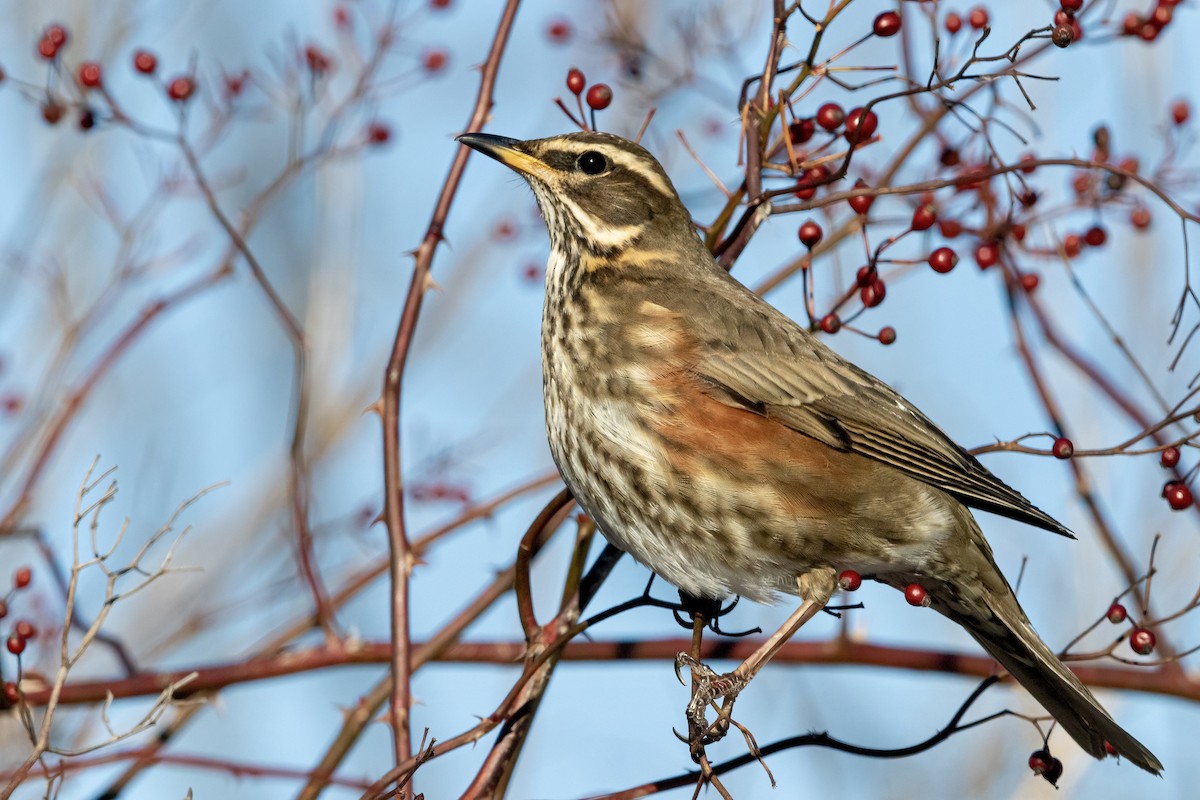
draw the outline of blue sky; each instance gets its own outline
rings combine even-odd
[[[74,493],[93,456],[118,467],[122,493],[105,521],[110,535],[127,514],[134,539],[152,532],[180,502],[204,486],[230,481],[187,515],[193,527],[177,559],[191,568],[115,609],[109,627],[133,644],[140,662],[166,668],[237,659],[307,608],[308,596],[295,579],[284,496],[291,358],[286,339],[240,263],[235,278],[167,316],[103,381],[51,461],[26,517],[58,547],[67,546]],[[300,179],[264,216],[249,243],[313,341],[313,510],[322,568],[332,582],[385,550],[384,532],[355,521],[380,501],[378,425],[363,410],[375,397],[420,236],[464,125],[500,3],[457,0],[449,11],[428,15],[420,2],[402,3],[402,40],[384,72],[397,80],[370,108],[395,131],[391,144]],[[524,272],[545,259],[547,242],[529,190],[496,163],[473,157],[449,221],[405,384],[405,466],[412,479],[442,480],[487,497],[552,467],[543,436],[538,358],[541,290]],[[571,64],[617,89],[601,128],[632,135],[667,77],[701,52],[693,82],[662,96],[647,138],[698,220],[712,219],[721,198],[674,136],[678,128],[723,180],[737,180],[736,95],[740,78],[759,68],[770,21],[757,2],[555,3],[524,3],[498,83],[490,131],[523,139],[550,135],[570,127],[552,103]],[[44,279],[58,269],[76,309],[98,296],[121,244],[97,211],[96,186],[126,210],[142,202],[173,151],[118,130],[51,129],[15,87],[0,84],[0,357],[0,392],[33,392],[64,326]],[[864,317],[864,327],[895,326],[895,346],[843,333],[830,340],[840,353],[893,384],[966,447],[1048,428],[1015,351],[999,278],[964,260],[948,277],[923,271],[889,286],[888,302]],[[1023,762],[1038,743],[1026,726],[1005,720],[962,735],[920,757],[885,762],[805,748],[769,760],[782,791],[901,797],[1185,797],[1200,778],[1189,735],[1200,721],[1196,707],[1156,697],[1104,693],[1101,700],[1168,766],[1164,780],[1089,759],[1056,735],[1067,770],[1060,793],[1028,775]],[[145,117],[169,125],[169,108],[124,65],[135,46],[153,46],[171,75],[196,60],[209,83],[219,67],[268,71],[290,37],[333,45],[328,3],[124,3],[103,7],[62,0],[44,4],[7,3],[0,61],[11,74],[38,81],[30,44],[50,19],[70,25],[72,58],[101,58],[115,94]],[[670,728],[680,727],[686,695],[667,662],[566,664],[558,670],[510,790],[511,797],[570,798],[632,786],[691,766]],[[1158,45],[1124,41],[1051,53],[1033,70],[1060,80],[1025,82],[1038,110],[1013,115],[1030,145],[997,135],[1004,154],[1086,155],[1095,121],[1110,125],[1118,154],[1136,151],[1148,165],[1159,156],[1167,106],[1200,70],[1191,42],[1200,31],[1194,9],[1183,8]],[[816,728],[864,745],[904,746],[932,734],[974,686],[969,680],[868,667],[772,667],[738,701],[739,716],[763,742]],[[1062,465],[1048,459],[993,454],[984,463],[1078,533],[1075,543],[984,514],[983,526],[1010,578],[1028,555],[1021,600],[1047,642],[1060,646],[1101,612],[1121,586]],[[380,667],[353,667],[231,688],[180,737],[178,750],[309,769],[350,705],[379,677]],[[1152,233],[1134,234],[1114,216],[1108,246],[1073,263],[1077,276],[1171,403],[1181,396],[1198,360],[1193,351],[1170,373],[1169,318],[1183,282],[1182,236],[1164,207],[1156,206]],[[1165,534],[1155,604],[1172,609],[1195,590],[1195,519],[1170,512],[1156,494],[1163,478],[1153,458],[1089,460],[1087,469],[1125,546],[1144,559],[1154,532]],[[432,552],[413,580],[415,633],[427,636],[513,558],[517,540],[552,488],[456,535]],[[162,215],[142,236],[148,253],[185,252],[126,291],[66,367],[70,385],[141,305],[209,267],[224,243],[200,201],[186,191],[164,199]],[[514,667],[437,665],[417,675],[415,725],[447,739],[491,711],[518,674]],[[280,166],[286,131],[279,109],[243,120],[204,162],[233,211]],[[964,632],[873,584],[849,627],[870,641],[977,652]],[[1040,263],[1041,294],[1064,331],[1145,403],[1147,396],[1057,262]],[[296,783],[163,766],[144,777],[128,796],[262,798],[293,797]],[[1079,447],[1111,446],[1133,431],[1065,364],[1049,354],[1045,361]],[[748,248],[734,273],[750,284],[798,255],[796,216],[771,221]],[[422,767],[418,786],[430,799],[456,795],[488,741]],[[641,83],[630,83],[606,37],[617,18],[653,35]],[[386,586],[380,582],[347,606],[340,619],[356,636],[386,638]],[[1050,16],[1050,4],[1024,0],[993,9],[993,42],[1007,43]],[[638,610],[597,628],[597,639],[678,636],[666,612]],[[346,760],[343,774],[375,776],[386,766],[391,741],[377,725]],[[559,589],[570,536],[558,537],[535,568],[535,594],[547,610]],[[469,631],[468,639],[520,639],[513,603],[504,601]],[[866,162],[891,154],[911,126],[895,104],[880,109],[882,140]],[[645,570],[623,562],[595,604],[616,603],[641,591]],[[774,626],[790,608],[740,606],[727,627]],[[861,1],[831,42],[846,44],[887,4]],[[750,766],[726,781],[737,797],[766,796],[766,774]],[[419,532],[456,513],[451,503],[412,503],[411,526]],[[414,66],[430,45],[449,49],[446,74],[426,79]],[[1024,692],[989,691],[979,708],[1035,709]],[[850,277],[863,255],[850,243],[818,267]],[[1070,171],[1035,176],[1047,203],[1067,195]],[[675,22],[709,19],[705,43],[682,48]],[[0,542],[0,568],[37,559],[27,542]],[[845,63],[894,64],[890,47],[871,42]],[[803,314],[799,285],[791,283],[769,298],[795,318]],[[112,772],[97,771],[68,785],[62,797],[85,797]],[[547,41],[545,26],[564,16],[577,32],[566,47]],[[1042,237],[1092,224],[1084,211],[1030,234]],[[113,675],[112,660],[98,652],[79,669],[90,676]],[[1197,625],[1184,619],[1169,631],[1184,646],[1197,640]],[[836,623],[822,617],[800,636],[828,638]],[[912,207],[882,200],[875,213],[903,219]],[[23,422],[0,419],[0,453]],[[805,105],[847,96],[823,85]],[[62,724],[86,739],[97,732],[77,718]],[[133,719],[145,705],[118,704],[117,720]],[[903,251],[914,258],[939,240],[935,235]],[[83,584],[85,608],[100,595],[94,579]],[[733,736],[716,751],[726,757],[743,752]],[[0,507],[6,508],[15,488],[0,478]],[[502,221],[516,227],[510,241],[494,235]],[[20,733],[0,723],[0,741]],[[53,594],[38,613],[53,617]],[[332,787],[330,798],[358,796]]]

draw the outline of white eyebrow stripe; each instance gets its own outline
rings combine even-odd
[[[657,190],[669,199],[675,197],[675,193],[659,173],[648,168],[645,161],[625,151],[610,145],[601,143],[591,144],[580,142],[556,142],[554,148],[577,155],[590,151],[598,151],[604,154],[615,164],[623,167],[641,176]]]

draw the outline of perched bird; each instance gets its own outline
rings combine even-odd
[[[1163,767],[1151,752],[1116,723],[1035,632],[1003,575],[968,505],[1068,536],[1068,530],[989,472],[894,390],[844,359],[733,278],[712,259],[663,167],[640,145],[608,133],[584,132],[526,141],[475,133],[458,140],[508,166],[528,180],[545,217],[551,242],[542,330],[543,381],[547,429],[552,455],[576,499],[609,541],[686,593],[701,598],[745,597],[768,602],[781,592],[804,596],[807,619],[828,601],[840,571],[849,569],[898,588],[919,584],[933,608],[965,628],[1093,757],[1104,758],[1107,744],[1136,765],[1157,775]],[[745,680],[761,665],[726,678]],[[777,648],[798,625],[775,636]]]

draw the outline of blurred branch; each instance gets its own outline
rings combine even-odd
[[[275,656],[160,673],[146,673],[118,680],[67,682],[58,699],[59,705],[85,704],[103,701],[109,691],[116,700],[157,695],[164,687],[189,674],[194,676],[176,698],[253,681],[335,667],[388,663],[391,646],[385,642],[365,642],[347,647],[323,646],[281,653]],[[995,661],[986,656],[920,648],[879,645],[838,636],[825,640],[788,642],[772,660],[772,664],[862,665],[921,672],[937,672],[981,679],[997,670]],[[514,641],[476,641],[457,643],[452,639],[481,612],[477,605],[501,595],[512,586],[512,569],[502,574],[463,614],[471,619],[455,623],[448,633],[435,640],[414,643],[414,665],[419,668],[430,662],[508,665],[515,668],[528,654],[528,645]],[[1068,666],[1091,687],[1134,691],[1200,701],[1200,680],[1177,670],[1087,664],[1072,660]],[[572,641],[560,647],[562,662],[659,661],[665,666],[691,647],[690,639]],[[761,642],[756,639],[706,639],[700,652],[703,661],[745,659]],[[51,689],[44,685],[24,689],[24,701],[34,708],[48,702]]]

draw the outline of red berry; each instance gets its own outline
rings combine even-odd
[[[547,37],[553,44],[565,44],[571,40],[573,33],[573,29],[569,21],[562,19],[557,19],[552,21],[547,25],[546,32]]]
[[[52,101],[49,101],[42,106],[42,114],[43,118],[48,124],[53,125],[57,124],[62,118],[65,113],[65,107]],[[19,408],[21,404],[19,398],[12,397],[6,398],[5,407],[5,411],[13,412],[13,405],[12,401],[16,400],[16,406]]]
[[[366,137],[369,144],[376,145],[381,145],[387,143],[390,139],[392,135],[390,127],[382,122],[376,121],[369,124],[366,130]]]
[[[15,705],[19,702],[20,698],[19,692],[15,683],[10,681],[3,682],[2,692],[4,699],[11,705]]]
[[[7,638],[7,648],[9,652],[15,655],[20,655],[25,649],[26,645],[26,641],[18,636],[14,634]]]
[[[567,89],[578,97],[583,91],[586,85],[586,79],[583,72],[576,67],[571,67],[568,72],[566,82]]]
[[[1144,207],[1137,207],[1131,212],[1130,221],[1134,228],[1141,230],[1149,228],[1151,221],[1150,211]]]
[[[1024,174],[1033,174],[1036,170],[1036,155],[1032,153],[1026,153],[1021,158],[1019,162],[1021,165],[1021,172]]]
[[[824,129],[828,131],[833,131],[841,126],[845,118],[845,113],[841,106],[831,101],[820,106],[815,117],[816,123]]]
[[[586,101],[589,107],[594,110],[602,110],[606,108],[611,104],[613,97],[613,93],[611,89],[607,84],[600,83],[592,86],[588,89],[586,96]]]
[[[1056,47],[1065,48],[1069,46],[1075,39],[1074,30],[1071,25],[1058,25],[1051,31],[1051,41]]]
[[[810,199],[815,195],[817,185],[823,181],[828,177],[828,169],[823,165],[818,165],[806,170],[795,191],[795,195],[800,199],[805,200]]]
[[[893,344],[896,340],[897,336],[894,327],[890,326],[884,326],[879,332],[877,336],[879,342],[885,346]]]
[[[999,248],[995,242],[984,241],[978,244],[975,251],[975,259],[980,269],[986,269],[996,264],[999,257]]]
[[[1139,35],[1142,25],[1142,21],[1136,12],[1131,11],[1126,14],[1123,20],[1122,27],[1122,35],[1131,36]]]
[[[989,14],[986,8],[982,6],[976,6],[968,13],[968,23],[976,30],[981,30],[987,26],[989,22]]]
[[[305,47],[304,55],[307,65],[310,71],[315,75],[319,76],[331,70],[333,65],[332,58],[322,50],[316,44],[310,44]]]
[[[1112,624],[1119,624],[1123,622],[1127,619],[1127,610],[1120,602],[1113,602],[1110,606],[1106,613],[1106,617]]]
[[[448,64],[449,58],[447,51],[441,48],[429,48],[424,51],[421,61],[422,67],[426,72],[432,74],[437,73],[445,69]]]
[[[951,11],[945,18],[944,23],[947,32],[951,34],[956,34],[961,30],[963,22],[961,16]]]
[[[873,25],[873,31],[875,35],[882,37],[890,37],[895,35],[901,29],[901,18],[899,14],[893,11],[889,11],[879,14],[875,19]]]
[[[502,218],[496,224],[493,230],[493,234],[494,238],[500,241],[511,241],[517,237],[517,227],[515,222],[510,218]]]
[[[1160,458],[1162,466],[1168,468],[1173,468],[1179,463],[1181,455],[1180,450],[1174,446],[1169,446],[1162,450]]]
[[[98,88],[101,84],[101,68],[99,64],[92,62],[85,62],[78,68],[78,79],[80,84],[87,88]]]
[[[16,635],[26,640],[34,638],[37,632],[32,624],[25,620],[19,620],[15,626],[15,631]]]
[[[815,122],[813,118],[803,118],[793,122],[788,126],[789,136],[793,144],[802,144],[810,140],[815,132]]]
[[[848,142],[853,144],[869,140],[878,127],[878,118],[874,111],[868,111],[860,106],[851,110],[846,116],[844,121],[845,127],[845,136]]]
[[[14,588],[19,589],[24,589],[30,585],[32,578],[32,569],[28,566],[22,566],[14,572],[13,580]]]
[[[58,56],[59,46],[47,38],[41,38],[38,43],[37,50],[39,55],[46,60],[53,60]]]
[[[848,592],[852,592],[857,590],[861,587],[862,581],[861,575],[856,571],[848,569],[841,572],[838,577],[838,582],[841,589]]]
[[[864,306],[869,307],[875,307],[881,304],[886,296],[886,286],[882,280],[876,276],[872,282],[867,286],[860,289],[860,298]]]
[[[1134,652],[1143,655],[1148,655],[1154,651],[1156,644],[1156,637],[1154,633],[1147,629],[1138,627],[1133,629],[1129,636],[1129,643]]]
[[[946,238],[955,238],[962,233],[962,226],[959,221],[951,219],[939,220],[939,229],[942,236]]]
[[[143,74],[153,74],[157,68],[157,56],[151,52],[144,50],[139,50],[134,53],[133,60],[133,65],[136,71]]]
[[[958,262],[958,257],[953,249],[946,247],[940,247],[931,253],[928,260],[929,265],[937,272],[944,274],[949,272],[955,267]]]
[[[167,93],[169,98],[176,102],[185,102],[189,100],[195,91],[196,86],[195,81],[191,76],[180,76],[171,80],[167,87]]]
[[[1063,250],[1065,255],[1069,258],[1077,257],[1081,252],[1083,244],[1083,240],[1078,234],[1067,234],[1063,240]]]
[[[914,583],[906,586],[904,592],[906,602],[913,606],[928,606],[930,602],[928,595],[924,587],[919,584]]]
[[[1025,292],[1030,293],[1036,290],[1040,283],[1040,277],[1035,273],[1025,273],[1021,275],[1020,281],[1022,288]]]
[[[840,329],[842,324],[838,315],[832,312],[822,317],[819,324],[822,331],[828,334],[836,334]]]
[[[1174,102],[1171,107],[1171,116],[1175,125],[1182,125],[1187,122],[1190,116],[1190,107],[1187,101],[1181,99]]]
[[[58,47],[64,46],[69,38],[65,27],[59,24],[53,24],[46,27],[43,33],[43,39],[49,41]]]
[[[1060,0],[1061,8],[1065,11],[1073,13],[1079,11],[1083,5],[1083,0]]]
[[[856,277],[856,284],[858,288],[865,288],[875,281],[876,274],[875,269],[868,265],[864,265],[857,270]]]
[[[451,3],[451,0],[430,0],[430,5],[433,9],[442,10],[450,7]]]
[[[1105,229],[1099,226],[1092,226],[1084,235],[1084,241],[1090,246],[1095,247],[1099,247],[1105,244],[1107,239],[1107,235]]]
[[[1163,495],[1172,509],[1177,511],[1186,509],[1193,504],[1193,497],[1189,487],[1185,484],[1173,481],[1168,483],[1164,488]]]
[[[1034,775],[1040,776],[1049,783],[1056,786],[1063,773],[1063,764],[1058,758],[1054,757],[1046,750],[1037,750],[1029,757],[1028,764]]]
[[[1073,444],[1070,439],[1063,437],[1055,438],[1052,448],[1052,452],[1055,458],[1062,460],[1070,459],[1073,455],[1074,451]]]
[[[95,126],[96,122],[95,114],[91,109],[85,108],[80,113],[78,121],[78,124],[81,130],[90,130]]]
[[[1020,223],[1015,223],[1010,227],[1009,232],[1012,238],[1019,242],[1023,241],[1026,236],[1027,230],[1025,225]]]
[[[937,216],[936,208],[927,203],[920,206],[914,211],[910,227],[915,231],[921,231],[926,230],[931,227],[936,222]]]
[[[1072,188],[1076,195],[1083,196],[1087,194],[1092,185],[1092,179],[1090,174],[1080,172],[1072,179]]]
[[[798,237],[802,244],[810,249],[816,245],[823,237],[823,231],[820,225],[812,220],[807,220],[799,226]]]
[[[867,194],[853,196],[849,199],[849,203],[853,210],[860,215],[866,215],[875,199],[873,195]],[[854,189],[864,189],[869,188],[865,181],[859,179],[855,184]]]
[[[7,616],[8,610],[7,602],[2,598],[0,598],[0,620]]]

